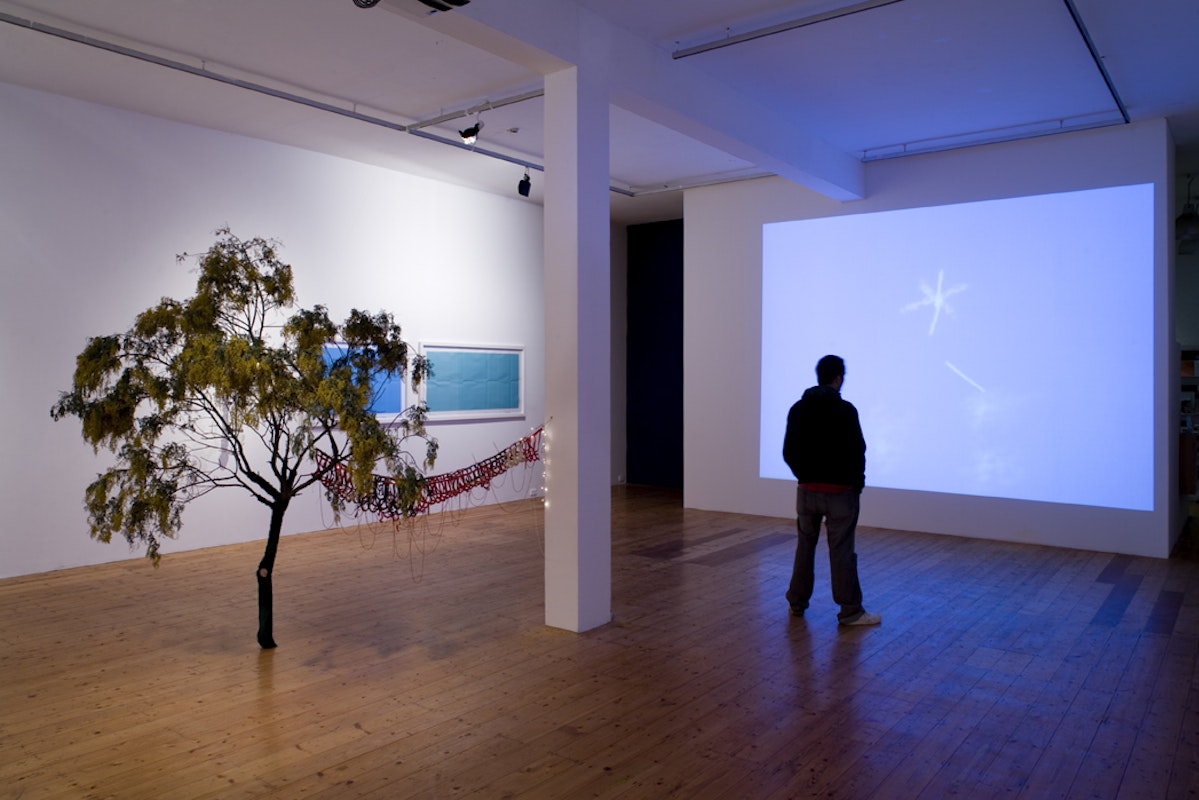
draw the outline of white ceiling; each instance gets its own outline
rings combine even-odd
[[[582,19],[634,56],[611,68],[615,76],[610,130],[613,218],[626,223],[681,215],[680,187],[774,173],[852,197],[854,165],[870,159],[1069,129],[1123,123],[1122,112],[1073,17],[1074,7],[1131,121],[1167,116],[1178,147],[1177,172],[1199,172],[1199,2],[1189,0],[948,0],[900,0],[681,58],[684,49],[863,3],[851,0],[474,0],[459,10],[427,16],[419,0],[386,0],[366,10],[347,0],[43,0],[0,2],[0,81],[302,147],[511,195],[527,164],[533,166],[533,202],[538,202],[543,130],[542,72],[571,59],[561,34]],[[431,135],[451,142],[477,118],[485,124],[475,152],[428,139]],[[429,121],[480,107],[483,111],[434,124]]]

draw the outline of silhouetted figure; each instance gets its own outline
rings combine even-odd
[[[796,503],[798,540],[790,586],[786,594],[793,615],[802,616],[808,607],[814,588],[814,558],[822,522],[827,526],[832,595],[841,608],[838,617],[840,625],[879,625],[882,616],[864,610],[858,574],[855,535],[861,491],[864,485],[866,447],[856,408],[839,395],[845,376],[845,364],[839,356],[825,355],[816,366],[818,385],[808,389],[789,411],[783,447],[783,457],[798,481]]]

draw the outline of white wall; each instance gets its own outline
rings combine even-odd
[[[924,206],[1136,183],[1155,183],[1155,274],[1146,278],[1153,281],[1155,324],[1154,512],[1142,512],[867,488],[863,496],[861,524],[1162,557],[1167,556],[1178,531],[1176,484],[1176,414],[1170,411],[1171,386],[1177,382],[1177,366],[1169,354],[1174,337],[1171,258],[1167,241],[1169,135],[1162,121],[873,163],[867,167],[867,199],[843,205],[778,178],[691,190],[685,196],[685,506],[778,516],[793,516],[794,483],[758,478],[762,225],[766,222]],[[1085,361],[1085,342],[1080,342],[1080,363]],[[1063,364],[1062,369],[1081,369],[1077,364]]]
[[[338,320],[353,307],[393,312],[407,340],[525,346],[525,420],[433,426],[442,448],[434,472],[448,471],[487,457],[543,422],[544,346],[541,208],[524,200],[486,194],[330,157],[0,84],[0,234],[4,287],[0,295],[0,317],[5,345],[0,356],[0,405],[8,422],[0,480],[4,522],[0,529],[0,577],[133,557],[123,541],[105,545],[89,540],[82,504],[83,490],[106,463],[84,444],[75,421],[52,422],[48,409],[70,383],[75,358],[89,336],[125,331],[137,313],[166,296],[185,298],[194,290],[194,275],[174,261],[177,253],[206,251],[216,228],[228,224],[240,237],[265,236],[282,242],[282,258],[294,267],[300,306],[324,304]],[[184,530],[163,552],[263,538],[268,511],[241,492],[225,489],[196,502],[184,512]],[[323,529],[331,521],[316,490],[311,490],[289,509],[286,532]],[[516,477],[479,500],[513,499],[541,486],[540,471]]]

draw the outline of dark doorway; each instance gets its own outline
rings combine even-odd
[[[628,483],[683,488],[683,220],[629,226],[628,237],[627,431],[626,454]]]

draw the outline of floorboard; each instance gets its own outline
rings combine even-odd
[[[168,555],[157,570],[141,559],[0,581],[0,798],[199,800],[203,798],[751,798],[1199,798],[1199,555],[1189,538],[1172,559],[1161,560],[866,528],[857,541],[867,607],[885,616],[878,629],[839,629],[829,591],[826,551],[817,556],[817,593],[804,619],[791,617],[784,599],[795,536],[793,520],[685,510],[676,491],[620,486],[613,492],[613,622],[580,635],[544,626],[542,510],[533,500],[433,517],[412,530],[359,526],[285,538],[275,574],[276,651],[260,651],[255,644],[257,543]]]

